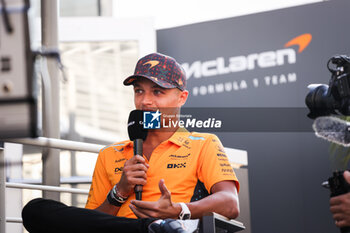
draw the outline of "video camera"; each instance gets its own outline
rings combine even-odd
[[[332,114],[343,115],[350,115],[350,57],[343,55],[338,55],[333,57],[328,61],[327,66],[332,75],[328,85],[324,84],[311,84],[308,86],[309,90],[305,100],[306,104],[310,111],[308,115],[309,118],[314,119],[320,116],[324,116]]]
[[[314,119],[318,117],[332,115],[343,115],[347,116],[350,115],[350,57],[343,55],[336,55],[329,59],[326,66],[332,75],[328,85],[324,84],[312,84],[308,85],[309,91],[305,99],[305,102],[310,111],[308,115],[309,118]],[[333,172],[333,176],[323,183],[323,187],[330,189],[330,196],[332,197],[344,194],[350,192],[350,185],[345,180],[343,176],[344,171]],[[337,125],[334,118],[328,118],[323,120],[322,118],[323,126],[327,131],[325,135],[338,137],[339,136],[346,136],[350,130],[347,122],[340,123],[341,126],[346,126],[344,132],[337,132],[340,128],[334,127]],[[346,233],[350,232],[350,226],[348,227],[344,227],[340,229],[342,233]]]

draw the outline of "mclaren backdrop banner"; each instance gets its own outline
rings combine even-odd
[[[320,186],[331,175],[332,170],[344,168],[338,156],[329,152],[329,143],[315,137],[311,127],[312,121],[306,118],[307,111],[304,100],[308,91],[307,86],[312,83],[321,83],[328,84],[331,75],[326,66],[327,62],[334,54],[350,54],[350,30],[348,29],[350,1],[344,0],[329,1],[273,11],[161,30],[157,31],[157,46],[159,52],[172,56],[183,65],[187,75],[187,85],[190,96],[185,106],[190,113],[200,107],[201,114],[208,114],[203,118],[209,118],[217,113],[217,107],[225,123],[232,118],[232,124],[239,125],[239,130],[211,130],[220,137],[225,146],[248,151],[251,228],[252,233],[282,233],[338,232],[329,210],[329,191]],[[294,130],[289,127],[279,127],[279,125],[297,124],[288,114],[293,110],[299,111],[298,120],[302,121],[303,128]],[[254,125],[258,128],[247,127],[245,132],[245,126]],[[279,114],[279,109],[284,109],[282,112],[287,114]],[[248,115],[242,109],[248,109]],[[261,114],[265,111],[273,114]]]

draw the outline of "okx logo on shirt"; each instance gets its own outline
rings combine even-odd
[[[143,120],[144,123],[143,126],[144,129],[159,129],[161,124],[161,120],[160,118],[161,114],[158,109],[156,112],[152,111],[144,111]]]

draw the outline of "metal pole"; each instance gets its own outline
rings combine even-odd
[[[7,217],[6,220],[6,222],[13,223],[22,223],[22,221],[23,223],[22,218],[11,217]]]
[[[59,120],[59,81],[57,61],[51,58],[47,60],[48,71],[51,83],[51,103],[50,103],[52,119],[45,119],[43,116],[43,130],[44,136],[51,138],[60,138]],[[42,0],[41,3],[42,42],[42,46],[47,49],[57,50],[58,46],[58,0]],[[60,167],[59,150],[55,149],[48,149],[43,151],[43,184],[47,185],[60,186]],[[43,197],[60,201],[60,193],[45,191],[43,193]],[[43,99],[43,103],[47,103],[48,100]],[[47,107],[44,105],[43,108],[43,113]]]
[[[9,142],[35,146],[48,147],[64,150],[68,150],[81,151],[87,152],[98,153],[105,145],[94,144],[90,143],[72,141],[60,139],[56,139],[41,137],[37,137],[39,138],[30,138],[8,139],[4,139],[4,141]]]
[[[5,165],[4,150],[1,146],[0,148],[0,231],[1,233],[5,233],[6,231],[6,210],[5,206],[6,202],[6,180]]]
[[[43,190],[47,190],[55,192],[63,192],[79,194],[83,194],[87,195],[89,192],[89,190],[81,189],[77,189],[58,187],[52,186],[34,185],[29,184],[13,183],[6,183],[6,187],[9,188],[15,188],[26,189]]]

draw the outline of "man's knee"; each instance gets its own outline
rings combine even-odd
[[[37,207],[41,205],[40,204],[44,202],[44,199],[42,198],[37,198],[35,199],[34,199],[29,202],[23,207],[22,214],[22,218],[25,217],[30,216],[34,209],[35,210],[39,208]]]
[[[45,199],[41,198],[37,198],[28,202],[24,207],[22,211],[22,217],[23,219],[28,217],[33,216],[34,212],[36,211],[40,211],[40,205],[42,205],[45,201]]]
[[[22,210],[22,216],[23,224],[28,231],[31,232],[35,232],[35,228],[34,226],[38,219],[38,215],[40,215],[41,209],[41,207],[40,206],[44,204],[46,200],[42,198],[36,198],[27,203]]]
[[[32,217],[33,214],[34,216],[44,214],[55,210],[67,205],[64,205],[64,204],[53,200],[41,198],[37,198],[28,202],[24,207],[22,211],[22,218],[24,214],[25,217]]]

